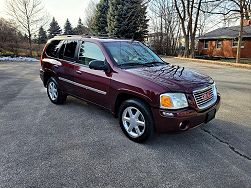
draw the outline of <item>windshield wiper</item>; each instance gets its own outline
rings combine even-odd
[[[129,63],[127,63],[118,65],[119,67],[132,66],[138,65],[143,66],[145,65],[141,63],[131,62]]]
[[[153,61],[145,64],[146,65],[151,65],[160,64],[164,65],[166,63],[164,62]]]
[[[161,65],[159,64],[164,65],[165,63],[166,62],[157,61],[151,61],[153,62],[145,63],[146,66],[148,66]]]

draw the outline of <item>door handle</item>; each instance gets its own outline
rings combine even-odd
[[[83,73],[80,71],[76,71],[76,73],[81,75]]]
[[[58,69],[60,67],[58,65],[54,65],[54,68]]]

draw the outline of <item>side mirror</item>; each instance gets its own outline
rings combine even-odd
[[[95,60],[91,61],[89,64],[89,68],[95,70],[102,70],[106,72],[109,70],[109,67],[105,61]]]

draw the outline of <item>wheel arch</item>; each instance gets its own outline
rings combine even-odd
[[[143,95],[136,93],[125,91],[123,91],[119,93],[116,98],[114,105],[112,109],[112,111],[115,117],[119,117],[118,116],[119,109],[122,103],[127,100],[131,99],[135,99],[139,100],[143,102],[148,106],[150,111],[151,111],[151,104],[152,100],[149,98]]]
[[[48,80],[52,77],[55,77],[56,75],[57,74],[52,71],[46,70],[45,70],[44,74],[44,78],[43,83],[45,88],[47,85]]]

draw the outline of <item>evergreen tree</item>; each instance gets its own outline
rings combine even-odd
[[[97,9],[93,19],[92,27],[91,29],[94,34],[101,35],[107,35],[108,33],[107,29],[108,25],[107,22],[107,18],[109,7],[109,0],[100,0],[100,1],[97,5]]]
[[[62,31],[58,23],[55,19],[54,16],[51,23],[50,22],[50,27],[48,31],[48,38],[52,38],[57,35],[61,34]]]
[[[142,41],[147,33],[148,21],[149,21],[146,17],[146,11],[147,7],[143,4],[142,0],[110,0],[109,7],[108,16],[107,16],[109,36],[123,38],[133,39]]]
[[[89,29],[83,25],[81,18],[79,18],[77,28],[76,26],[73,30],[73,33],[77,35],[89,34]]]
[[[68,18],[67,18],[66,22],[64,26],[64,35],[72,35],[73,33],[73,29],[71,24]]]
[[[47,36],[46,32],[42,26],[41,26],[39,30],[37,41],[39,44],[45,44],[47,41]]]

